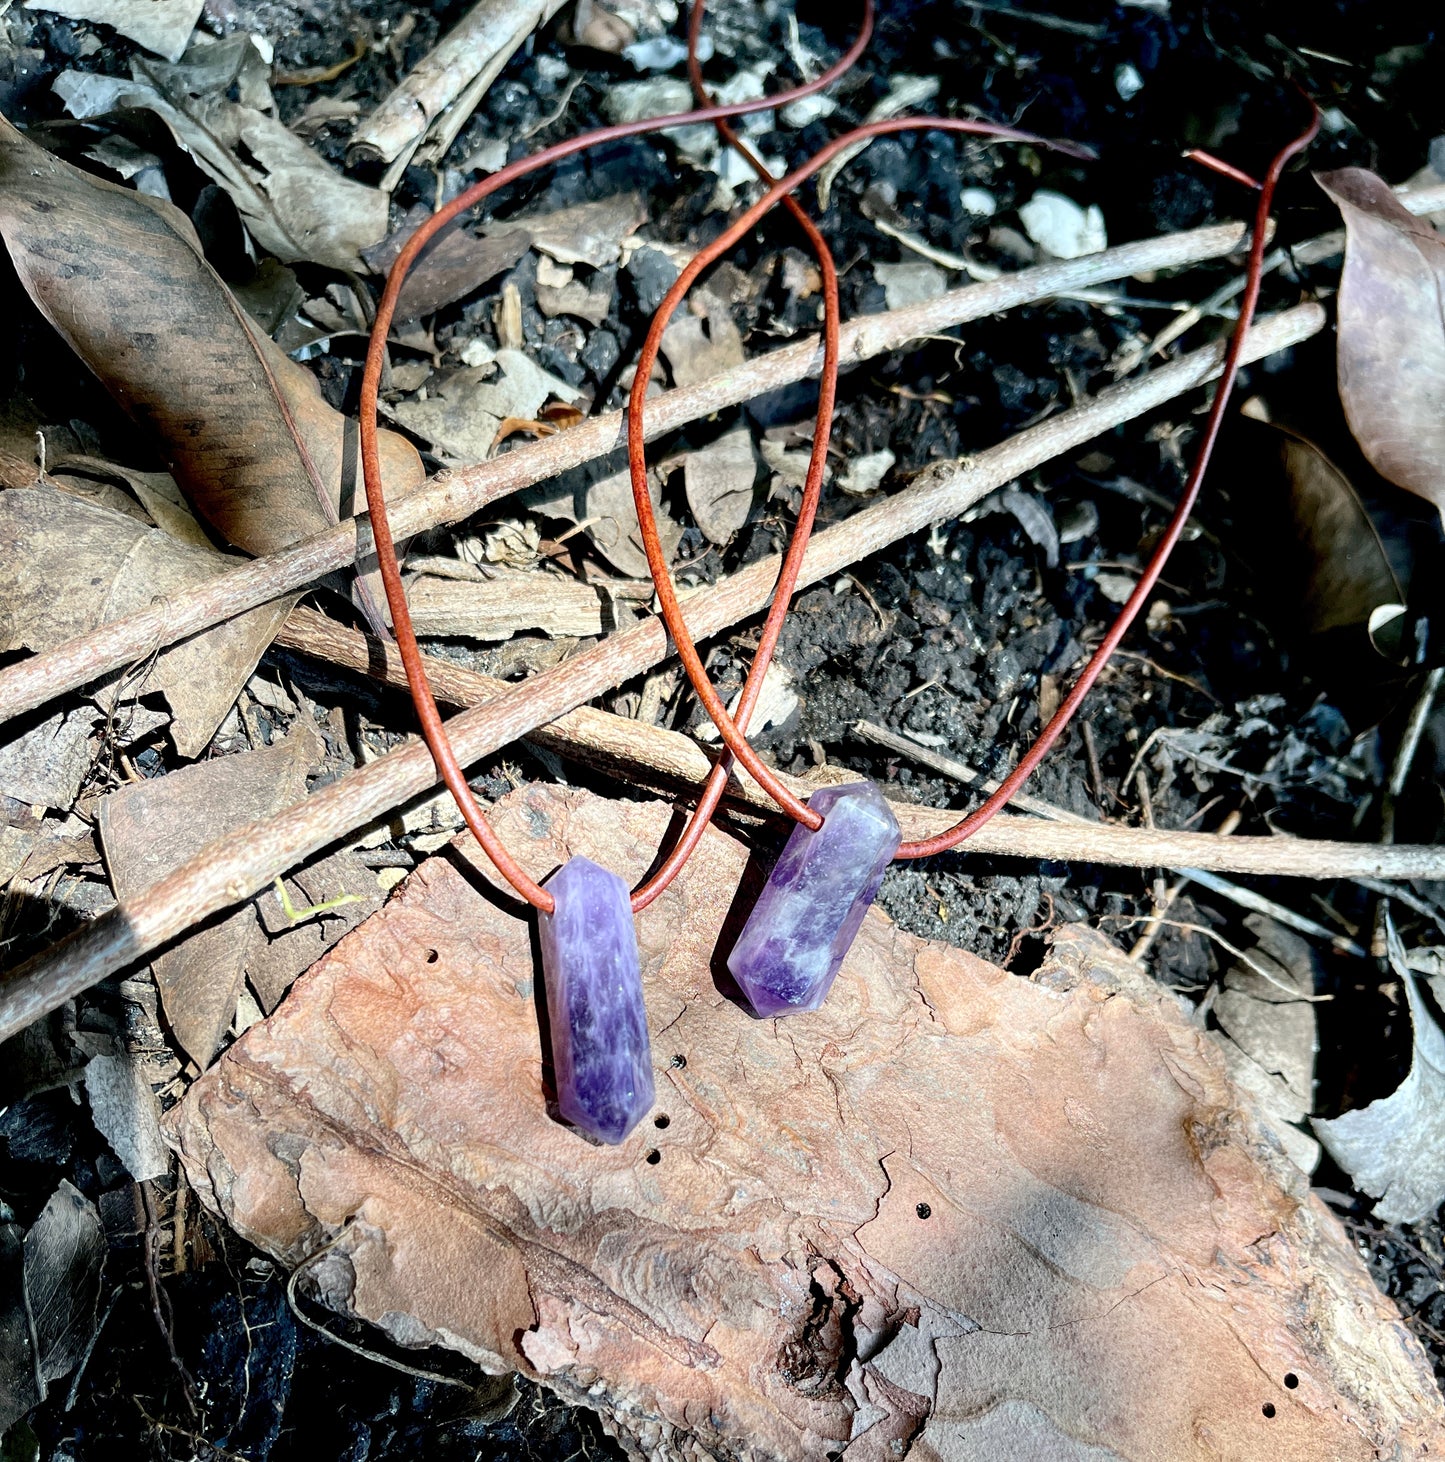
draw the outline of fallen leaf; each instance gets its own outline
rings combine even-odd
[[[228,92],[258,60],[251,38],[243,35],[190,51],[176,66],[132,57],[130,80],[78,72],[63,72],[53,86],[73,116],[83,120],[123,109],[145,109],[157,114],[196,163],[229,194],[260,247],[284,262],[307,261],[340,270],[362,270],[361,251],[385,237],[388,221],[388,195],[344,177],[275,117],[228,97]]]
[[[396,301],[396,319],[404,321],[432,313],[471,294],[518,262],[526,253],[532,240],[524,227],[498,231],[480,237],[455,224],[432,239],[412,265]],[[380,243],[363,251],[364,260],[374,273],[386,275],[408,239],[430,215],[430,210],[419,204],[411,210],[399,228]]]
[[[304,797],[307,774],[322,757],[319,736],[304,722],[284,740],[258,750],[212,759],[110,793],[100,803],[98,825],[113,888],[120,901],[140,895],[227,831],[264,819]],[[157,956],[152,965],[166,1018],[182,1049],[202,1068],[209,1064],[232,1022],[248,963],[259,956],[267,939],[250,902],[220,922],[207,925]]]
[[[25,1291],[23,1233],[18,1225],[8,1219],[8,1209],[0,1215],[0,1435],[7,1433],[11,1426],[42,1400],[37,1387],[30,1319]]]
[[[847,466],[838,481],[838,489],[851,495],[866,495],[878,490],[883,480],[895,465],[896,457],[892,450],[885,449],[850,458]]]
[[[326,403],[312,375],[287,357],[248,317],[204,258],[189,220],[169,205],[88,176],[38,148],[0,117],[0,230],[25,289],[54,327],[130,414],[162,440],[173,476],[197,511],[225,540],[254,555],[273,552],[336,523],[360,493],[354,425]],[[392,496],[421,484],[425,473],[415,449],[394,432],[381,433],[383,478]],[[374,625],[385,625],[379,597],[361,595]]]
[[[1308,1175],[1318,1165],[1319,1147],[1299,1126],[1313,1109],[1314,1069],[1318,1043],[1315,1009],[1311,1001],[1316,985],[1316,965],[1308,942],[1263,916],[1250,914],[1245,921],[1258,942],[1228,970],[1212,1011],[1221,1028],[1225,1063],[1235,1083],[1254,1097],[1262,1120],[1273,1129],[1293,1161]]]
[[[96,755],[96,732],[105,717],[95,706],[87,705],[53,713],[37,721],[33,716],[6,725],[0,750],[0,783],[5,795],[33,806],[66,809],[73,805]]]
[[[572,402],[581,392],[542,369],[520,350],[507,348],[497,350],[493,363],[455,371],[430,388],[426,399],[399,402],[393,409],[396,420],[426,439],[457,463],[475,463],[487,460],[501,424],[509,418],[533,419],[552,395]]]
[[[930,262],[920,260],[891,263],[874,263],[875,278],[884,289],[886,307],[891,310],[900,309],[936,298],[947,290],[947,277],[942,269]]]
[[[603,113],[609,122],[620,124],[684,113],[695,105],[689,84],[679,78],[656,77],[645,80],[614,83],[607,90],[602,101]],[[665,129],[659,135],[671,139],[682,159],[701,169],[709,168],[716,158],[719,146],[715,129],[707,125],[698,124]]]
[[[1015,519],[1031,542],[1044,550],[1047,566],[1057,567],[1059,561],[1060,539],[1051,509],[1044,498],[1036,494],[1022,491],[1015,487],[1009,487],[999,495],[998,506]]]
[[[271,1014],[299,974],[312,965],[345,932],[371,914],[382,903],[383,893],[375,875],[353,850],[343,849],[302,869],[283,880],[293,912],[287,912],[273,886],[256,901],[261,923],[270,937],[247,962],[246,977],[263,1013]]]
[[[684,463],[684,480],[688,505],[698,526],[709,541],[720,545],[728,543],[746,522],[754,501],[758,466],[749,429],[742,425],[726,432],[705,447],[689,452]]]
[[[639,579],[650,578],[650,570],[641,538],[629,470],[607,473],[605,464],[593,464],[578,475],[588,484],[581,491],[581,506],[572,510],[573,520],[583,526],[588,537],[602,555],[623,574]],[[682,527],[659,503],[660,490],[655,474],[648,474],[659,536],[666,558],[670,563],[681,541]]]
[[[669,324],[663,334],[661,352],[678,386],[688,386],[743,365],[744,353],[740,334],[725,305],[712,296],[701,296],[693,303],[705,312],[703,317],[690,313],[680,315]]]
[[[1216,1047],[1177,1003],[1100,937],[1074,926],[1031,980],[1016,979],[959,950],[911,937],[872,910],[823,1010],[777,1022],[749,1020],[713,984],[719,934],[747,904],[745,847],[711,828],[676,882],[636,918],[659,1098],[656,1110],[620,1147],[592,1147],[548,1115],[532,930],[468,838],[422,866],[379,913],[344,940],[167,1115],[167,1131],[201,1200],[297,1275],[302,1291],[405,1342],[449,1345],[498,1375],[517,1370],[598,1411],[636,1450],[784,1458],[969,1457],[1187,1458],[1199,1455],[1309,1462],[1424,1456],[1445,1429],[1445,1409],[1420,1346],[1373,1283],[1344,1230],[1260,1129],[1225,1075]],[[535,877],[585,854],[635,882],[653,861],[674,809],[537,786],[505,798],[491,813],[500,837]]]
[[[38,839],[38,828],[30,829],[0,822],[0,889],[8,884],[27,862]]]
[[[1313,1127],[1324,1148],[1352,1180],[1357,1189],[1379,1200],[1372,1213],[1384,1224],[1414,1223],[1431,1214],[1445,1201],[1445,1036],[1426,1004],[1392,925],[1388,945],[1391,968],[1404,986],[1413,1025],[1413,1054],[1410,1072],[1393,1094],[1333,1119],[1314,1119]]]
[[[179,60],[186,48],[204,5],[204,0],[26,0],[26,8],[62,15],[70,19],[93,22],[111,27],[122,35],[171,62]]]
[[[811,458],[811,451],[789,446],[786,441],[778,440],[765,435],[760,444],[760,450],[765,462],[774,475],[774,488],[800,488],[804,486]],[[831,480],[831,470],[825,466],[824,483]]]
[[[160,531],[45,487],[0,491],[0,558],[11,567],[0,579],[0,649],[45,651],[108,621],[149,606],[156,597],[177,593],[236,566],[236,558],[181,543]],[[172,737],[181,756],[193,757],[205,748],[295,600],[288,595],[167,648],[135,674],[121,674],[93,693],[108,707],[118,693],[125,698],[156,691],[163,693],[173,713]]]
[[[559,315],[571,315],[595,325],[601,325],[611,310],[614,288],[613,278],[599,271],[588,284],[574,278],[561,285],[547,285],[539,282],[536,291],[538,308],[546,317],[553,318]]]
[[[45,1386],[64,1377],[81,1361],[93,1341],[106,1245],[97,1210],[87,1197],[64,1178],[24,1237],[24,1273],[26,1296],[33,1327],[37,1374]]]
[[[530,235],[533,248],[562,264],[585,264],[595,269],[617,262],[621,255],[623,243],[647,218],[647,209],[640,193],[634,191],[615,195],[542,214],[528,214],[491,226],[487,237],[494,237],[504,230],[520,227]]]
[[[1281,426],[1261,423],[1258,430],[1272,434],[1285,471],[1289,494],[1289,511],[1306,563],[1305,587],[1299,603],[1304,623],[1311,633],[1322,634],[1334,629],[1367,624],[1373,612],[1385,605],[1402,604],[1405,597],[1375,524],[1349,479],[1314,442]]]
[[[785,723],[798,709],[800,699],[793,687],[793,675],[781,664],[774,662],[766,668],[763,684],[748,727],[750,733],[756,733]],[[715,725],[709,720],[695,734],[702,740],[715,743],[721,739]],[[735,715],[741,699],[741,689],[729,702],[729,712]]]
[[[1338,302],[1337,357],[1340,395],[1349,425],[1368,461],[1387,479],[1426,499],[1445,516],[1445,239],[1427,221],[1411,216],[1383,181],[1364,169],[1349,168],[1316,175],[1316,181],[1339,207],[1346,226],[1346,253]]]
[[[97,1055],[87,1064],[84,1079],[94,1125],[111,1147],[134,1181],[139,1182],[165,1177],[170,1167],[169,1154],[161,1137],[159,1101],[140,1067],[126,1052],[118,1055]]]
[[[100,869],[101,858],[91,825],[72,812],[60,817],[47,817],[37,825],[40,833],[17,872],[22,880],[36,883],[57,867]],[[32,813],[37,806],[32,804]]]
[[[109,479],[123,484],[143,509],[153,524],[178,541],[207,549],[213,546],[210,538],[198,522],[170,474],[143,471],[89,456],[66,457],[57,460],[51,473],[52,478],[62,472],[87,474],[98,479]]]

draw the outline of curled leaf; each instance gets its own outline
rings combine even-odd
[[[252,554],[270,553],[337,523],[359,491],[354,425],[325,402],[313,377],[290,359],[249,319],[204,257],[189,221],[171,205],[91,177],[48,154],[0,117],[0,232],[26,291],[50,322],[131,416],[161,439],[174,477],[196,510],[224,539]],[[425,475],[416,451],[395,433],[382,433],[383,476],[392,495],[419,484]],[[375,624],[383,621],[375,596],[360,596]]]
[[[1431,502],[1445,515],[1445,240],[1427,222],[1408,213],[1381,179],[1364,169],[1349,168],[1317,175],[1317,182],[1339,207],[1347,229],[1347,245],[1338,309],[1338,365],[1340,394],[1349,425],[1369,461],[1384,477]]]
[[[1413,1223],[1434,1212],[1445,1199],[1445,1035],[1427,1006],[1393,927],[1389,929],[1389,956],[1392,969],[1403,984],[1411,1012],[1414,1037],[1412,1067],[1402,1084],[1390,1095],[1331,1120],[1315,1119],[1313,1126],[1323,1145],[1360,1190],[1379,1199],[1373,1214],[1384,1223]]]
[[[192,48],[177,65],[132,58],[130,80],[70,70],[57,79],[56,90],[74,116],[83,119],[121,109],[148,109],[163,120],[181,147],[229,194],[260,247],[286,262],[307,261],[346,271],[362,268],[361,251],[383,239],[389,218],[386,194],[346,178],[276,118],[259,108],[270,105],[264,65],[249,36],[240,35],[214,45]],[[242,99],[230,100],[233,88]]]

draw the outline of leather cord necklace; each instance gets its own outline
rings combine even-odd
[[[360,424],[363,472],[376,553],[398,644],[425,741],[468,826],[501,875],[537,910],[560,1111],[577,1128],[604,1142],[620,1142],[652,1105],[654,1089],[633,915],[656,899],[683,868],[716,810],[736,758],[797,824],[728,962],[759,1017],[817,1008],[828,989],[893,856],[921,858],[957,845],[1004,804],[1058,737],[1153,587],[1197,494],[1257,295],[1269,201],[1283,164],[1313,136],[1313,128],[1278,156],[1261,190],[1249,281],[1201,451],[1177,511],[1141,582],[1064,704],[998,792],[950,832],[924,843],[903,844],[889,804],[870,782],[824,789],[802,804],[746,743],[745,730],[783,627],[820,499],[837,384],[839,309],[836,268],[826,242],[791,193],[828,161],[855,143],[889,133],[922,129],[980,134],[1092,157],[1086,149],[985,122],[942,117],[891,119],[866,125],[835,139],[788,176],[776,180],[728,126],[730,118],[783,105],[831,85],[861,56],[872,30],[872,0],[866,0],[858,37],[843,56],[811,83],[752,101],[719,107],[709,100],[697,59],[703,4],[698,0],[690,16],[688,69],[699,107],[692,112],[598,129],[519,160],[463,191],[416,230],[394,263],[377,309],[362,382]],[[584,857],[573,858],[540,885],[525,872],[492,832],[457,762],[423,669],[386,513],[377,446],[377,401],[389,330],[402,282],[428,242],[459,215],[509,183],[585,148],[678,126],[711,122],[759,175],[763,195],[682,270],[655,315],[637,362],[628,413],[629,464],[639,526],[662,613],[688,679],[723,738],[724,748],[681,837],[652,877],[630,895],[622,879]],[[818,261],[823,283],[823,358],[813,444],[801,504],[749,672],[733,713],[718,698],[685,623],[657,530],[644,453],[645,392],[665,326],[695,280],[781,201],[804,233]]]

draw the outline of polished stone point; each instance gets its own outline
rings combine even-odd
[[[817,832],[796,825],[726,963],[755,1013],[763,1018],[820,1008],[901,841],[899,826],[887,801],[871,782],[819,789],[808,801],[825,819]]]
[[[654,1103],[654,1087],[637,943],[628,889],[623,880],[585,857],[573,857],[544,884],[557,903],[553,914],[539,914],[539,931],[558,1103],[562,1115],[576,1127],[605,1143],[620,1143]]]

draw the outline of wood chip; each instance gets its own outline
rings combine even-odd
[[[550,573],[496,571],[490,579],[475,581],[425,577],[415,581],[408,591],[413,620],[419,635],[458,636],[490,641],[506,640],[519,631],[539,630],[551,636],[595,636],[632,618],[631,610],[613,604],[610,597],[595,587]]]
[[[598,1411],[642,1454],[787,1458],[996,1457],[1185,1458],[1201,1454],[1309,1462],[1433,1456],[1445,1416],[1427,1361],[1336,1222],[1253,1119],[1205,1032],[1107,941],[1076,927],[1060,931],[1051,960],[1029,981],[901,932],[873,910],[823,1011],[778,1022],[750,1020],[716,986],[719,935],[748,904],[747,849],[714,828],[674,885],[637,918],[659,1096],[655,1112],[618,1148],[592,1147],[548,1115],[531,927],[466,840],[455,848],[476,870],[438,856],[301,981],[272,1019],[253,1028],[166,1120],[200,1198],[284,1264],[303,1265],[302,1288],[410,1344],[447,1344],[500,1374],[515,1369]],[[493,810],[498,833],[535,877],[582,853],[635,881],[653,860],[673,809],[533,786]]]

